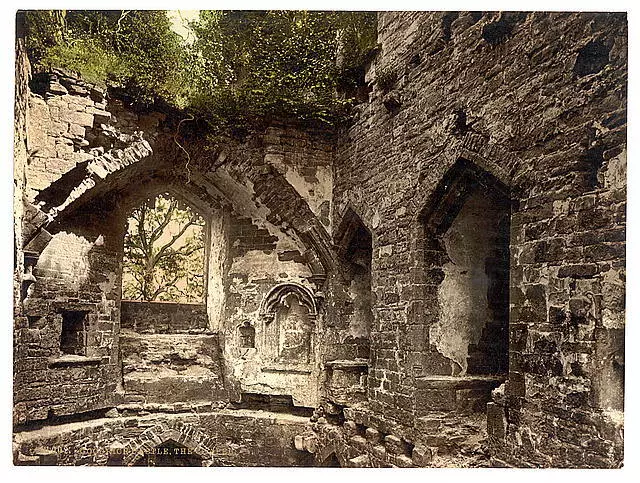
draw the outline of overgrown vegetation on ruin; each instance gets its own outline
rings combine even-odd
[[[165,11],[43,11],[26,12],[27,45],[31,59],[37,69],[60,67],[78,72],[89,82],[125,88],[137,103],[149,106],[160,103],[169,103],[204,121],[216,131],[238,128],[247,129],[256,123],[274,117],[333,125],[348,119],[355,89],[364,82],[364,66],[376,48],[376,14],[372,12],[245,11],[201,11],[199,19],[189,25],[196,39],[188,43],[171,29],[171,22]]]

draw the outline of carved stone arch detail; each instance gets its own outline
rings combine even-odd
[[[433,202],[434,192],[447,176],[462,160],[478,172],[482,172],[496,180],[503,186],[508,188],[511,198],[519,198],[520,189],[515,182],[516,170],[521,164],[521,160],[498,144],[490,144],[488,137],[475,133],[469,133],[453,147],[448,152],[445,162],[435,166],[431,163],[423,163],[417,186],[414,194],[408,204],[409,211],[417,220],[421,220],[428,205]]]
[[[46,198],[45,218],[48,225],[55,219],[59,221],[81,215],[95,203],[100,203],[100,197],[114,196],[114,205],[118,201],[114,194],[130,186],[147,185],[155,179],[162,178],[168,190],[170,183],[176,186],[182,178],[176,175],[175,169],[161,159],[161,153],[153,154],[148,143],[134,152],[141,158],[135,162],[119,163],[111,170],[94,172],[94,161],[80,167],[76,171],[67,173],[40,194]],[[335,268],[335,258],[329,234],[303,199],[280,173],[273,169],[264,170],[264,166],[249,166],[246,171],[234,181],[241,184],[252,185],[256,192],[253,200],[266,206],[271,211],[266,220],[278,225],[286,225],[294,232],[306,249],[305,255],[313,274],[311,278],[318,286],[322,286],[329,272]],[[232,206],[242,201],[234,197],[233,190],[227,190],[211,178],[208,173],[201,173],[195,165],[189,183],[190,191],[198,190],[199,196],[192,197],[189,202],[201,210],[200,200],[211,201],[217,205]]]
[[[369,221],[372,215],[371,210],[372,205],[367,203],[354,193],[347,192],[342,202],[336,206],[335,217],[339,222],[335,227],[333,231],[333,239],[336,240],[336,234],[340,234],[340,226],[345,217],[348,216],[349,211],[353,211],[360,219],[365,227],[371,232],[374,230]]]
[[[300,303],[308,309],[309,315],[313,318],[317,317],[318,313],[318,305],[311,291],[300,284],[294,283],[285,283],[274,286],[265,296],[260,306],[259,314],[261,318],[268,320],[273,320],[279,307],[283,304],[285,298],[292,293],[296,295]]]
[[[362,217],[349,203],[344,210],[339,224],[334,233],[334,243],[339,255],[343,255],[355,233],[359,227],[364,227],[372,238],[372,230],[370,226],[367,226]]]
[[[467,159],[459,158],[447,172],[430,196],[420,212],[418,213],[418,217],[429,231],[438,237],[447,230],[468,198],[476,191],[482,190],[489,195],[496,193],[502,199],[511,199],[510,188],[490,173]]]
[[[314,362],[316,357],[316,346],[318,306],[314,297],[310,290],[297,283],[286,283],[277,285],[270,290],[264,298],[259,311],[261,322],[261,346],[264,357],[277,365],[285,366],[298,365],[306,366]]]
[[[123,461],[124,465],[129,466],[133,465],[148,452],[161,445],[169,441],[173,441],[182,445],[205,460],[210,459],[213,451],[207,444],[208,437],[199,429],[195,426],[188,424],[183,425],[179,428],[169,428],[161,424],[157,425],[147,429],[135,439],[129,442],[123,449],[124,458]]]

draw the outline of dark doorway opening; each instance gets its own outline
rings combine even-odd
[[[341,465],[335,453],[332,453],[318,466],[323,467],[341,467]]]

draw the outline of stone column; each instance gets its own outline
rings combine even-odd
[[[209,223],[208,251],[207,268],[207,288],[206,303],[210,330],[220,332],[224,330],[223,321],[225,299],[224,286],[224,279],[228,248],[228,215],[222,208],[213,210]]]

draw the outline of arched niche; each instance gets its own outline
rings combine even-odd
[[[350,336],[357,340],[365,341],[364,345],[369,346],[368,342],[371,326],[373,322],[373,314],[372,310],[373,300],[371,286],[372,280],[371,276],[372,262],[372,234],[352,208],[348,208],[337,231],[337,247],[343,275],[346,283],[346,290],[348,297],[344,315],[349,321],[348,329]]]
[[[333,452],[325,459],[319,464],[319,467],[342,467],[338,458],[335,452]]]
[[[264,357],[278,364],[291,365],[305,365],[313,362],[314,344],[317,317],[318,311],[315,299],[310,291],[301,285],[290,283],[279,285],[270,290],[261,304],[260,315],[264,325],[263,334]]]
[[[508,332],[509,310],[510,223],[511,203],[508,188],[493,176],[467,160],[459,160],[441,181],[422,216],[424,228],[424,267],[430,274],[430,279],[437,281],[438,319],[429,326],[429,341],[451,364],[451,375],[499,375],[508,372]]]
[[[293,283],[285,283],[274,286],[265,296],[261,304],[259,313],[261,317],[267,320],[272,320],[275,316],[279,307],[283,304],[285,298],[290,294],[295,294],[302,305],[307,308],[311,316],[316,317],[318,312],[317,304],[313,295],[308,288],[301,285]]]

